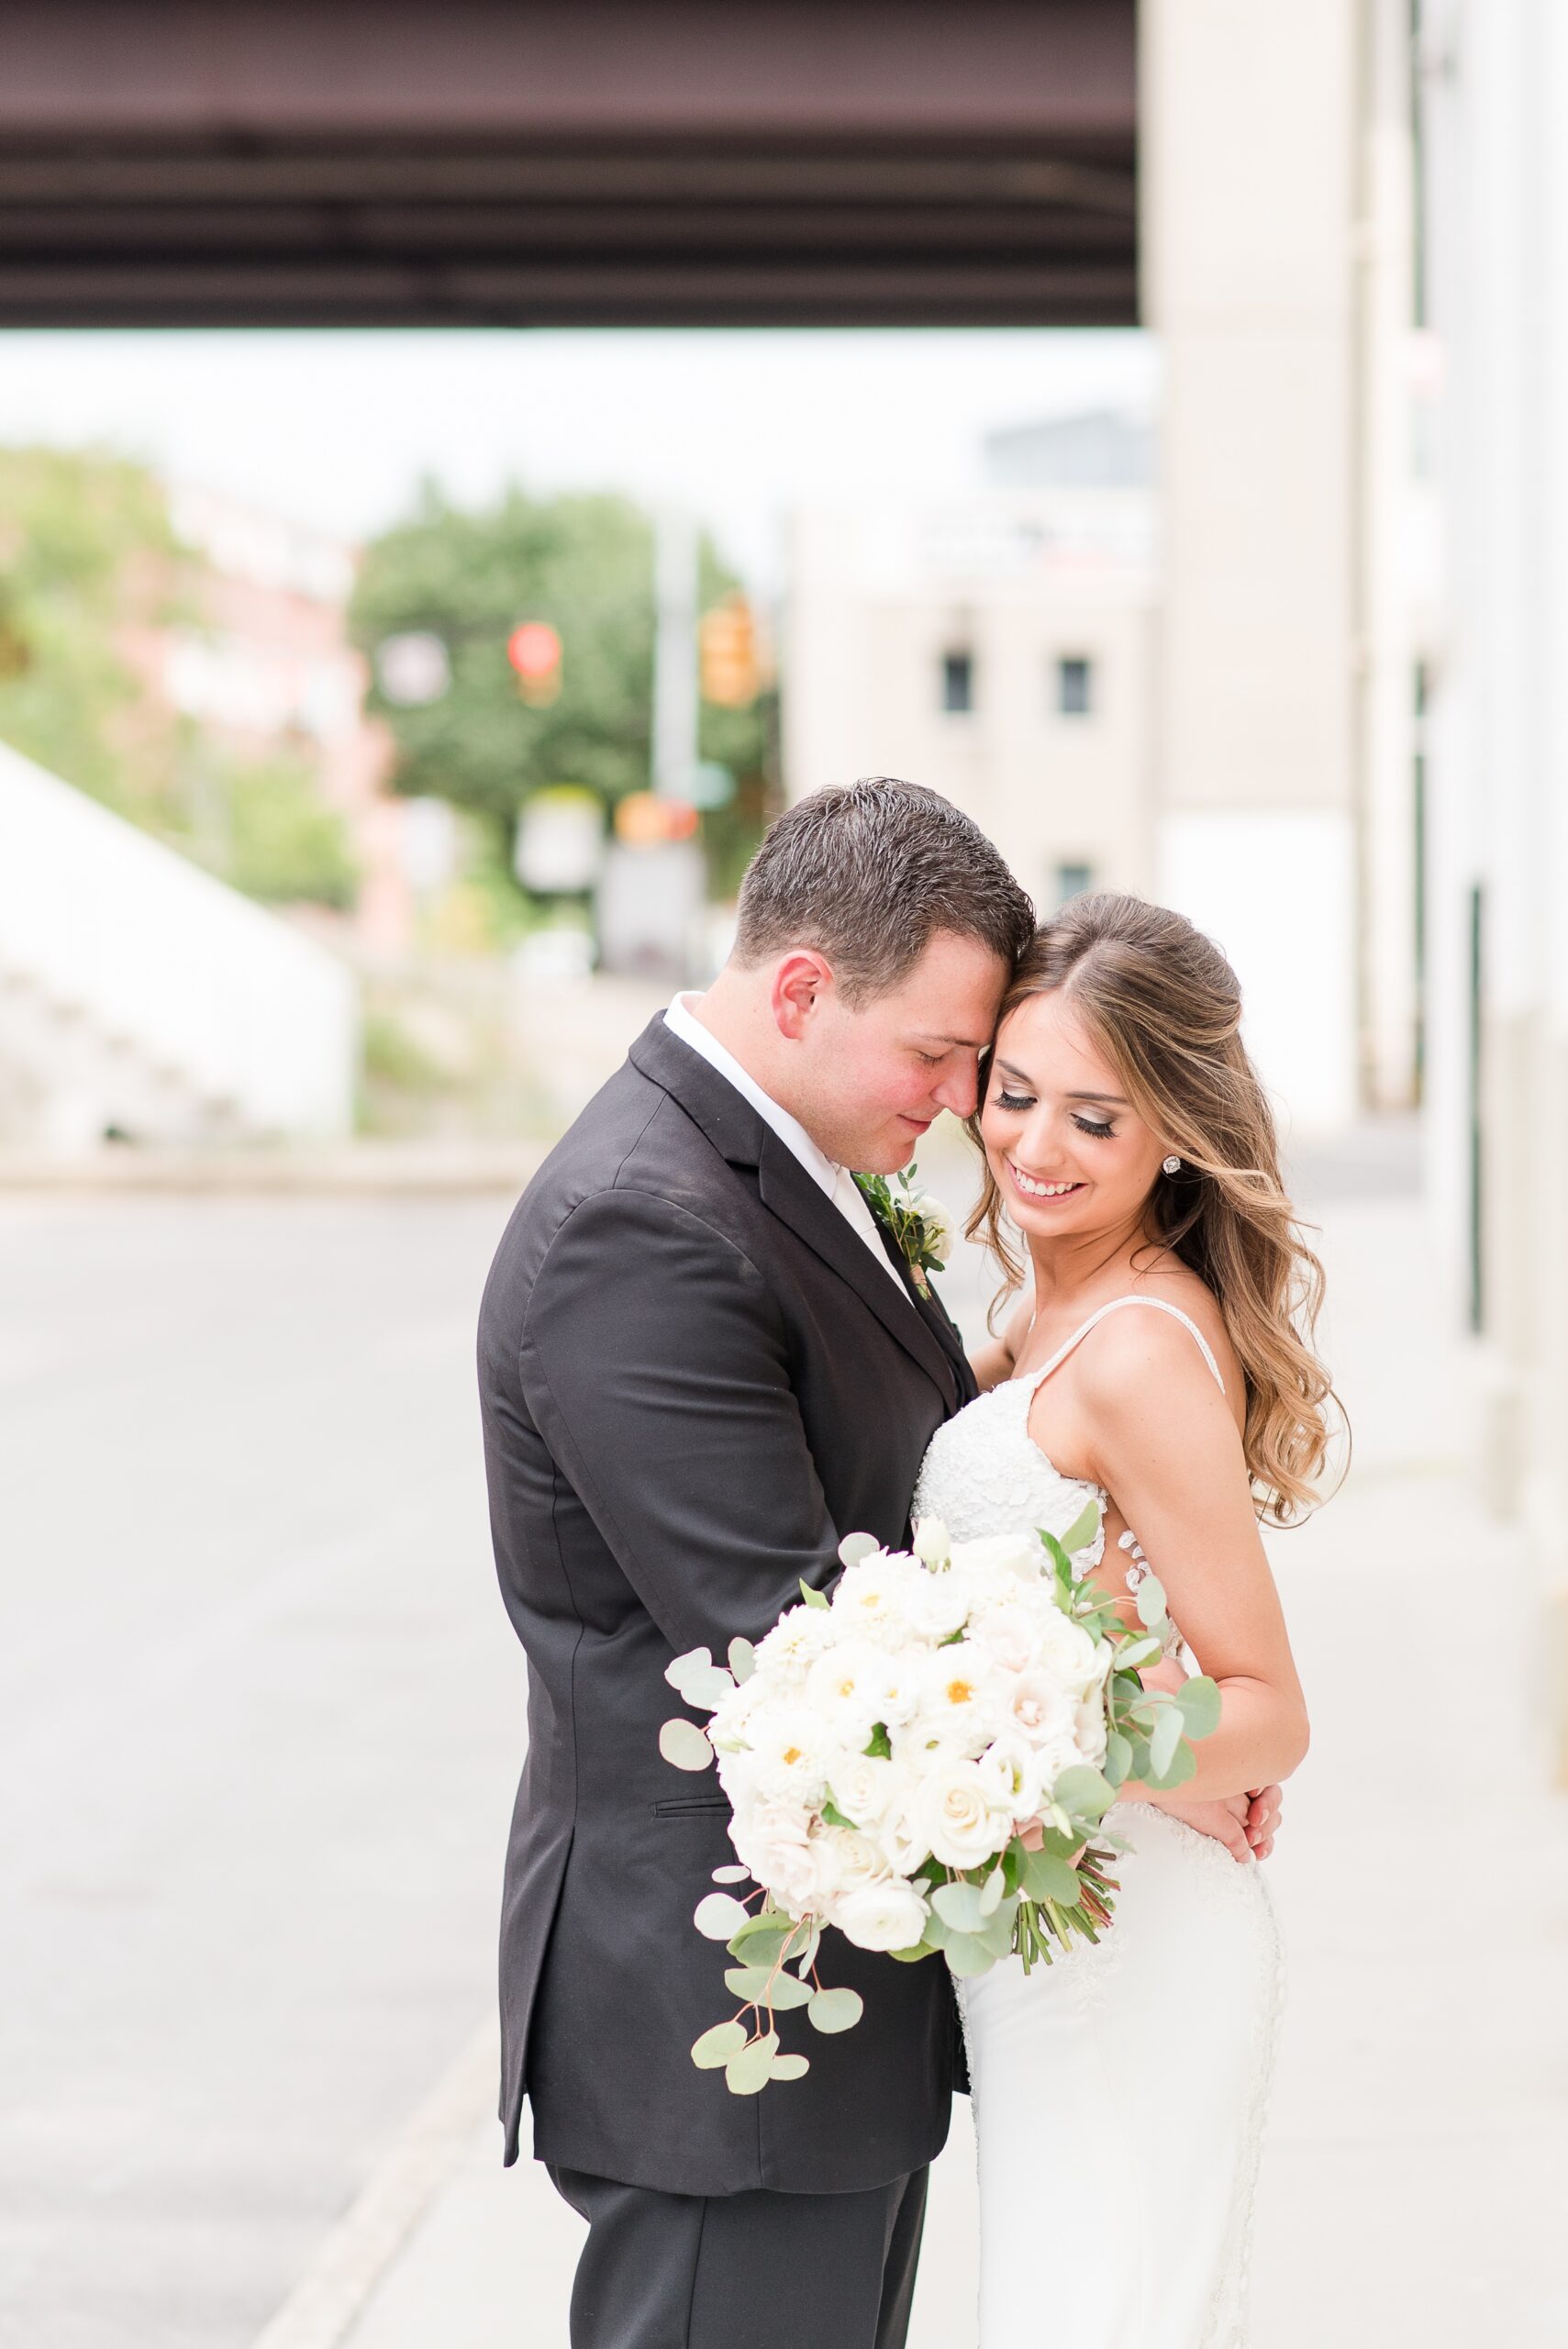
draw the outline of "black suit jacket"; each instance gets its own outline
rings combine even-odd
[[[679,1776],[658,1753],[660,1724],[684,1709],[662,1676],[673,1654],[706,1644],[719,1661],[736,1633],[760,1639],[807,1580],[830,1584],[841,1535],[862,1529],[892,1546],[905,1542],[915,1475],[931,1433],[975,1391],[957,1333],[942,1309],[890,1280],[839,1210],[737,1089],[655,1019],[528,1187],[501,1241],[481,1309],[480,1376],[492,1524],[503,1596],[529,1662],[528,1743],[506,1855],[500,1957],[506,2160],[516,2160],[525,2092],[539,2158],[617,2180],[691,2194],[863,2190],[922,2165],[945,2141],[958,2049],[951,1982],[940,1959],[905,1965],[830,1938],[827,1978],[862,1990],[866,2015],[849,2034],[820,2037],[795,2012],[782,2019],[784,2043],[810,2054],[807,2077],[742,2099],[689,2062],[691,2042],[734,2009],[721,1976],[732,1960],[691,1924],[714,1867],[733,1859],[717,1777]]]

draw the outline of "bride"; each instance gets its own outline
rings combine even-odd
[[[1282,1982],[1279,1935],[1256,1861],[1268,1854],[1273,1812],[1248,1796],[1296,1770],[1308,1745],[1307,1709],[1257,1520],[1288,1524],[1310,1499],[1325,1449],[1327,1376],[1307,1343],[1322,1292],[1321,1267],[1298,1238],[1279,1175],[1272,1112],[1239,1036],[1240,988],[1222,953],[1179,916],[1127,896],[1079,899],[1039,933],[1006,996],[973,1126],[985,1158],[984,1189],[969,1230],[984,1234],[1015,1289],[1022,1274],[1004,1235],[1005,1216],[1026,1241],[1033,1288],[974,1365],[983,1392],[930,1442],[913,1506],[962,1541],[1030,1525],[1064,1531],[1091,1495],[1102,1505],[1097,1576],[1128,1602],[1145,1573],[1158,1573],[1179,1635],[1156,1675],[1168,1687],[1201,1668],[1219,1683],[1223,1715],[1181,1792],[1118,1802],[1106,1822],[1128,1845],[1110,1932],[1026,1977],[1016,1959],[960,1987],[972,2076],[981,2186],[981,2349],[1005,2349],[1033,2312],[1073,2349],[1242,2349],[1251,2205]]]

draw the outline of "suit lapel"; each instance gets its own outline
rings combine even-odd
[[[886,1257],[900,1277],[917,1312],[933,1330],[953,1367],[961,1403],[973,1398],[977,1392],[962,1338],[946,1308],[933,1280],[924,1294],[916,1288],[909,1268],[885,1224],[877,1219],[877,1230]]]
[[[951,1405],[957,1400],[958,1383],[951,1361],[906,1286],[901,1297],[841,1211],[809,1175],[788,1148],[770,1129],[765,1129],[759,1167],[759,1189],[764,1205],[845,1279],[898,1343],[929,1373]]]

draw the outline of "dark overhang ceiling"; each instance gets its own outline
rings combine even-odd
[[[553,9],[473,0],[415,6],[406,0],[57,0],[0,12],[0,325],[1128,324],[1136,318],[1134,0],[584,0]]]

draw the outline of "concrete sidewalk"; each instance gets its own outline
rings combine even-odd
[[[1324,1210],[1332,1308],[1323,1345],[1355,1422],[1355,1464],[1345,1492],[1318,1521],[1271,1542],[1315,1716],[1315,1750],[1289,1799],[1287,1831],[1270,1868],[1291,1952],[1291,1997],[1259,2213],[1251,2348],[1467,2349],[1496,2341],[1528,2349],[1568,2336],[1568,2290],[1559,2255],[1568,2197],[1568,1807],[1544,1790],[1530,1744],[1525,1639],[1531,1620],[1529,1568],[1507,1526],[1484,1512],[1469,1475],[1477,1364],[1447,1328],[1415,1202],[1396,1197]],[[488,2043],[482,2036],[263,2339],[273,2349],[562,2349],[579,2226],[533,2164],[501,2171]],[[962,2111],[936,2175],[911,2349],[974,2349],[973,2141]],[[1190,2084],[1177,2046],[1170,2062],[1173,2121]]]

